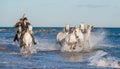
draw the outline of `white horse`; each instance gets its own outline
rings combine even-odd
[[[68,23],[63,30],[63,31],[58,32],[56,39],[57,39],[57,44],[58,42],[61,46],[62,44],[62,42],[69,33],[70,25]]]
[[[32,47],[31,49],[32,43],[32,38],[31,34],[33,33],[32,30],[32,26],[30,24],[28,27],[27,33],[26,31],[23,37],[23,39],[21,39],[20,40],[20,44],[21,42],[21,40],[24,41],[22,42],[26,44],[20,48],[22,49],[20,50],[21,54],[23,54],[25,50],[25,47],[27,49],[27,53],[30,53],[31,55],[32,51]],[[19,27],[19,31],[21,32],[21,27]]]
[[[81,31],[80,27],[76,27],[72,28],[70,32],[65,38],[62,43],[63,49],[62,47],[63,51],[65,47],[68,51],[79,51],[83,50],[84,42],[84,37],[82,32]],[[77,50],[76,48],[77,46]]]
[[[81,23],[80,26],[81,32],[84,32],[85,26],[84,28],[84,23]]]
[[[77,41],[77,45],[75,45],[81,47],[82,50],[84,46],[84,36],[81,29],[78,27],[75,29],[75,34]]]
[[[75,34],[76,31],[74,30],[77,28],[73,28],[69,34],[65,37],[64,45],[70,46],[71,51],[72,50],[75,49],[77,42],[77,36]]]
[[[93,26],[92,25],[88,25],[86,30],[87,32],[85,36],[85,40],[88,44],[90,49],[92,48],[90,40],[91,31],[93,28]]]

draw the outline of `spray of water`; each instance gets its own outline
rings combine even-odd
[[[92,33],[90,38],[91,44],[92,47],[97,46],[95,45],[101,44],[106,36],[106,32],[102,30],[100,30]]]
[[[88,61],[90,62],[89,65],[101,67],[109,67],[116,68],[120,68],[119,63],[119,62],[116,58],[109,55],[108,53],[101,50],[100,50],[96,52],[95,52],[93,56],[90,57]]]

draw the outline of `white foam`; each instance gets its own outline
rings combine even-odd
[[[118,60],[114,57],[109,56],[109,54],[101,50],[99,51],[97,51],[94,55],[89,58],[89,63],[90,61],[89,65],[96,66],[100,67],[98,66],[103,67],[109,67],[116,68],[120,68],[119,63],[118,65],[119,60]]]
[[[0,64],[9,64],[9,62],[7,62],[3,61],[5,62],[0,62]]]
[[[10,54],[20,54],[17,52],[10,52]]]
[[[66,44],[65,44],[61,47],[61,51],[64,52],[81,52],[82,50],[82,48],[78,46],[76,46],[75,50],[70,49],[70,48],[71,47]]]
[[[37,51],[47,51],[58,50],[58,48],[55,44],[46,42],[42,42],[42,43],[37,44],[39,45],[34,46]]]

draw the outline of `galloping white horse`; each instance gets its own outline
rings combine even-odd
[[[77,45],[75,45],[81,47],[81,49],[83,49],[84,43],[84,36],[81,29],[78,27],[75,29],[75,33],[77,41]]]
[[[58,42],[62,47],[62,42],[69,33],[70,25],[68,23],[63,30],[64,31],[60,31],[57,35],[57,39],[56,37],[57,40],[57,44]]]
[[[25,46],[22,46],[20,51],[22,55],[25,50],[26,47],[27,51],[27,52],[31,54],[32,52],[32,47],[31,49],[32,43],[32,38],[31,34],[33,33],[32,30],[32,26],[30,24],[28,27],[27,33],[26,31],[23,37],[23,39],[21,39],[20,38],[20,42],[21,44],[21,40],[23,41],[24,44],[25,42]],[[19,31],[21,32],[21,27],[19,27]]]
[[[66,45],[70,46],[70,49],[75,49],[77,41],[77,39],[75,38],[77,38],[75,34],[75,29],[77,28],[73,28],[69,34],[65,37],[64,45]]]
[[[92,25],[88,25],[86,30],[87,32],[85,37],[85,41],[88,43],[90,50],[92,47],[91,45],[90,42],[91,44],[90,39],[91,31],[93,28],[93,26]]]
[[[84,38],[80,28],[78,27],[73,27],[75,28],[71,29],[70,33],[66,36],[63,42],[63,47],[62,48],[65,52],[65,48],[64,50],[65,47],[68,51],[82,51],[83,50],[84,42]]]
[[[71,47],[69,48],[71,51],[76,49],[76,45],[78,49],[77,50],[79,49],[80,52],[83,48],[84,44],[84,37],[82,32],[84,32],[84,24],[81,24],[80,27],[76,27],[72,28],[69,34],[67,35],[66,36],[64,40],[63,39],[63,43],[62,41],[61,43],[63,47],[67,46]]]

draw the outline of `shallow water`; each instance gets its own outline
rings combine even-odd
[[[38,52],[31,55],[21,56],[19,52],[19,45],[16,41],[13,45],[12,41],[15,33],[15,29],[6,27],[3,28],[0,28],[0,30],[3,30],[0,34],[0,68],[5,69],[112,69],[117,67],[114,65],[120,61],[119,57],[120,59],[120,41],[120,31],[119,33],[120,28],[96,28],[92,31],[92,35],[91,39],[93,47],[93,50],[89,51],[81,52],[72,52],[74,53],[66,52],[61,52],[58,45],[56,43],[56,36],[59,31],[63,29],[55,27],[53,28],[46,27],[42,28],[36,27],[38,28],[34,28],[35,33],[34,33],[36,40],[38,44],[32,48]],[[46,32],[41,32],[38,30],[49,30]],[[104,66],[100,65],[104,63]],[[3,32],[4,30],[5,30],[5,32]],[[105,64],[106,62],[106,66]]]

